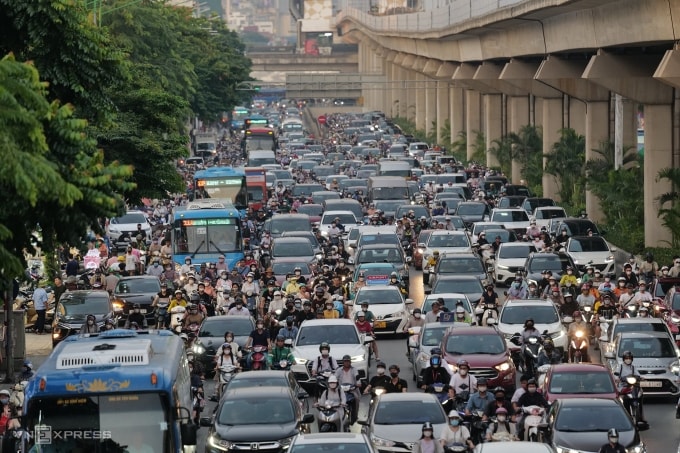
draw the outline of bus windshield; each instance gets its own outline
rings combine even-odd
[[[196,180],[197,189],[195,198],[200,199],[204,199],[211,198],[231,201],[237,209],[244,209],[247,205],[247,188],[244,177],[233,177],[231,178],[205,178]]]
[[[374,187],[372,190],[372,200],[391,200],[408,199],[408,188],[404,186],[405,187]]]
[[[164,398],[158,393],[117,393],[108,395],[74,395],[32,398],[27,413],[27,422],[31,433],[39,433],[32,441],[38,437],[45,448],[35,451],[86,451],[90,452],[135,451],[173,452],[170,427],[173,422],[166,417],[171,412]]]
[[[241,250],[241,235],[237,218],[212,218],[210,219],[197,219],[177,220],[175,224],[176,239],[174,242],[174,253],[217,253],[222,254]]]
[[[274,137],[265,135],[260,136],[256,135],[246,136],[245,143],[245,151],[264,150],[274,150],[276,149]]]

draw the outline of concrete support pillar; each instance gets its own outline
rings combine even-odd
[[[571,97],[569,97],[569,110],[568,127],[575,130],[577,134],[585,136],[586,134],[586,109],[587,111],[586,103],[581,100]]]
[[[387,115],[391,116],[392,100],[392,95],[393,93],[391,88],[392,84],[392,63],[386,60],[385,59],[384,64],[385,85],[380,87],[380,97],[382,100],[382,111]]]
[[[426,95],[425,97],[426,88],[425,75],[414,71],[415,77],[414,89],[415,105],[415,124],[417,130],[426,130]]]
[[[644,211],[645,245],[649,247],[657,247],[666,246],[665,241],[671,241],[671,233],[663,227],[658,216],[658,204],[656,200],[661,194],[670,192],[674,189],[667,180],[656,181],[657,175],[660,170],[673,166],[673,114],[671,105],[644,105],[645,123],[644,182]]]
[[[392,109],[394,117],[406,118],[406,112],[407,96],[404,84],[405,73],[403,68],[397,64],[393,64],[393,75],[394,81],[391,87],[393,94],[393,105]]]
[[[475,151],[474,144],[478,133],[481,132],[481,95],[478,91],[472,90],[465,90],[465,106],[466,112],[465,116],[466,124],[465,128],[467,137],[467,160],[471,159]]]
[[[560,131],[563,127],[563,102],[562,98],[551,98],[549,99],[543,99],[541,104],[543,137],[543,154],[550,154],[554,143],[558,141],[560,137]],[[544,173],[542,178],[543,184],[543,196],[555,199],[559,202],[558,184],[555,176]],[[543,162],[544,169],[548,158],[544,157]]]
[[[461,132],[466,132],[467,129],[465,117],[465,109],[466,99],[465,90],[462,88],[451,86],[449,88],[449,115],[451,127],[451,137],[452,143],[457,140]]]
[[[600,143],[609,139],[609,117],[610,107],[609,102],[605,101],[587,103],[585,119],[585,157],[586,161],[599,158],[599,155],[592,150],[598,148]],[[605,220],[600,207],[600,200],[590,191],[586,189],[586,210],[590,218],[596,222],[602,222]]]
[[[624,150],[628,147],[633,147],[630,151],[631,153],[636,152],[637,144],[637,135],[638,121],[637,117],[638,109],[638,104],[635,100],[625,99],[623,101],[623,142]]]
[[[421,93],[424,93],[425,103],[425,125],[424,129],[427,134],[429,134],[433,131],[436,133],[440,126],[437,122],[437,83],[429,77],[424,76],[425,84]]]
[[[502,138],[503,130],[502,94],[483,94],[484,120],[484,130],[486,142],[486,165],[489,167],[498,167],[499,163],[497,157],[489,150],[493,147],[493,142]]]
[[[415,87],[417,83],[417,79],[415,71],[409,69],[405,69],[406,73],[406,78],[405,76],[406,84],[407,101],[406,114],[406,118],[411,121],[415,121],[416,117],[416,91]]]
[[[530,124],[529,107],[530,96],[518,96],[508,98],[508,127],[510,132],[515,133],[519,133],[521,128]],[[513,159],[512,163],[511,180],[514,184],[519,184],[519,182],[522,178],[522,163],[516,159]]]
[[[400,97],[400,102],[398,106],[399,115],[398,116],[402,118],[408,118],[409,92],[408,86],[410,82],[408,79],[409,75],[407,70],[403,67],[399,67],[399,74],[400,86],[399,90],[401,94]]]
[[[436,135],[438,144],[448,147],[451,143],[443,143],[442,132],[447,120],[450,122],[449,116],[450,114],[449,85],[447,81],[438,81],[436,84],[436,116],[437,128]]]

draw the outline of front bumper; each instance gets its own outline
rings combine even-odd
[[[390,318],[375,320],[373,326],[374,332],[379,333],[396,333],[400,332],[400,328],[404,321],[403,316],[399,318]]]

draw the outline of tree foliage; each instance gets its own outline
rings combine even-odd
[[[574,129],[567,128],[560,131],[560,139],[553,146],[550,153],[542,156],[546,158],[545,172],[556,177],[558,184],[558,192],[563,203],[572,207],[584,205],[585,201],[585,137],[577,133]]]
[[[656,181],[665,180],[672,184],[672,190],[659,196],[656,200],[659,206],[658,213],[663,225],[671,232],[672,237],[670,245],[675,249],[680,248],[680,193],[677,188],[680,187],[680,169],[676,168],[666,168],[659,171]]]

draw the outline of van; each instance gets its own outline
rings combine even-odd
[[[293,231],[310,231],[311,227],[310,217],[306,214],[276,214],[265,222],[264,230],[270,233],[272,238],[280,237],[284,232]]]
[[[262,167],[265,165],[277,165],[277,163],[274,151],[266,150],[259,150],[255,151],[250,151],[248,154],[248,160],[247,167]]]
[[[357,200],[351,199],[326,199],[323,203],[324,211],[350,211],[354,214],[357,219],[362,219],[364,216],[363,210],[361,204]]]

